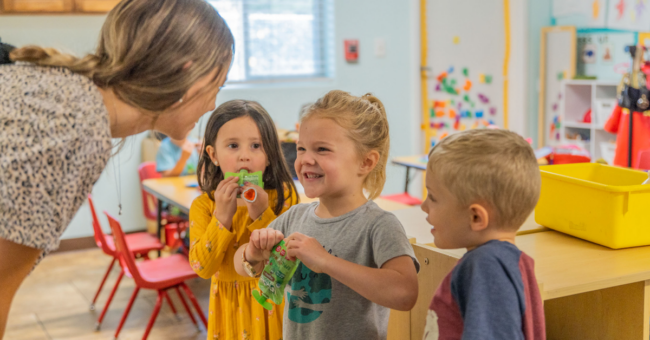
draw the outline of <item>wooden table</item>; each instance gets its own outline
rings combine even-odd
[[[405,193],[408,193],[408,188],[410,180],[410,169],[412,168],[423,171],[426,171],[427,161],[422,162],[423,156],[426,160],[427,155],[418,155],[414,156],[396,157],[391,160],[392,164],[398,165],[406,167]]]
[[[535,260],[535,270],[544,303],[548,339],[648,339],[650,316],[650,246],[614,250],[553,231],[545,231],[515,237],[517,246]],[[411,339],[421,339],[429,303],[435,290],[465,252],[465,250],[443,250],[425,245],[415,244],[414,249],[422,267],[419,277],[419,297],[416,306],[411,312]]]
[[[431,245],[433,242],[433,236],[430,232],[431,226],[426,220],[426,213],[423,212],[420,207],[411,207],[407,209],[403,209],[393,212],[403,225],[408,236],[416,238],[416,243]],[[521,235],[550,230],[550,229],[541,226],[534,221],[534,213],[530,216],[519,230],[517,235]]]
[[[196,176],[192,176],[170,177],[144,180],[142,183],[144,190],[150,193],[158,199],[158,235],[160,238],[160,232],[162,205],[163,201],[176,206],[183,212],[188,214],[192,203],[197,197],[201,195],[201,191],[197,188],[187,187],[189,183],[196,183]],[[373,200],[383,209],[389,211],[393,211],[410,208],[411,206],[380,198]],[[304,194],[300,194],[301,203],[308,203],[318,200],[307,198]]]

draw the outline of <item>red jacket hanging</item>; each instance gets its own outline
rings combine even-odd
[[[617,105],[611,115],[604,127],[605,131],[617,134],[616,148],[614,165],[624,167],[628,167],[629,110],[621,108]],[[640,151],[645,150],[650,150],[650,116],[646,116],[642,113],[635,111],[633,121],[632,162],[632,166],[635,167],[637,163]]]

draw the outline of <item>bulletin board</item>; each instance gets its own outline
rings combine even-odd
[[[425,132],[425,152],[447,135],[470,129],[485,128],[491,125],[507,129],[507,94],[508,85],[507,80],[510,49],[509,0],[421,0],[422,73],[423,125]]]
[[[542,27],[541,38],[540,73],[538,131],[538,146],[553,145],[561,140],[560,131],[561,124],[559,112],[560,102],[563,98],[562,85],[563,80],[573,78],[576,71],[576,28],[571,26]]]

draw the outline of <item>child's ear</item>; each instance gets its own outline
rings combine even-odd
[[[217,166],[218,166],[218,161],[216,155],[216,151],[214,147],[210,145],[208,145],[205,149],[209,156],[211,160],[211,162]]]
[[[470,216],[471,220],[470,222],[470,226],[473,231],[483,231],[488,227],[489,223],[489,216],[488,211],[483,205],[479,204],[473,204],[469,206],[470,212]]]
[[[366,175],[370,173],[374,168],[377,164],[380,156],[377,150],[372,150],[368,153],[367,153],[361,164],[360,171],[361,175]]]

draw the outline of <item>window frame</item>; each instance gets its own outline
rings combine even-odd
[[[315,23],[313,26],[314,62],[318,71],[311,74],[299,75],[288,74],[284,75],[256,76],[251,74],[251,66],[249,65],[248,58],[252,49],[250,35],[248,16],[250,9],[250,0],[240,0],[242,3],[242,9],[241,16],[244,42],[239,46],[243,51],[235,49],[235,53],[244,53],[243,61],[243,65],[244,80],[227,80],[226,84],[238,85],[253,84],[285,83],[292,82],[317,81],[333,80],[334,76],[334,72],[335,62],[333,54],[334,50],[333,44],[334,38],[334,17],[333,0],[313,0],[312,12],[314,16]]]

